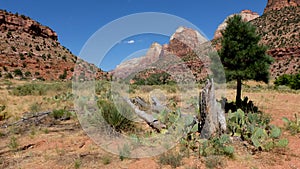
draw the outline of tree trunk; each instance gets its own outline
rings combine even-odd
[[[241,106],[241,95],[242,83],[241,79],[238,78],[237,81],[237,87],[236,100],[236,104],[239,109]]]
[[[206,84],[204,88],[200,94],[199,100],[200,116],[198,117],[199,125],[200,137],[203,138],[208,139],[213,136],[219,134],[220,134],[226,131],[226,124],[225,113],[221,106],[221,104],[216,101],[214,84],[212,78],[211,80],[207,80]]]

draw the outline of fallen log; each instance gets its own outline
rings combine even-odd
[[[153,115],[149,114],[144,111],[140,110],[129,98],[124,98],[127,103],[131,106],[137,115],[147,123],[147,124],[158,132],[159,132],[164,128],[166,128],[166,125],[161,123],[158,119],[154,118]]]

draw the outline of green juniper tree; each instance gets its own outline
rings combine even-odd
[[[240,15],[236,15],[228,19],[226,29],[222,32],[222,36],[221,43],[222,47],[219,51],[219,55],[222,63],[224,67],[227,81],[237,80],[236,105],[239,107],[241,103],[241,96],[242,80],[250,80],[250,79],[267,83],[269,78],[269,67],[272,62],[272,58],[266,54],[267,47],[259,43],[260,37],[256,32],[256,28],[248,22],[244,22]]]

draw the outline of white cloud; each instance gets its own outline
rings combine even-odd
[[[132,44],[136,42],[134,40],[130,40],[126,42],[129,44]]]

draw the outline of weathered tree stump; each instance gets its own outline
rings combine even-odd
[[[216,101],[215,93],[215,89],[213,81],[213,79],[208,79],[202,91],[200,92],[199,97],[199,109],[200,115],[198,116],[199,126],[200,138],[208,139],[213,136],[225,132],[226,128],[226,124],[225,113],[223,109],[221,108],[221,104]]]

